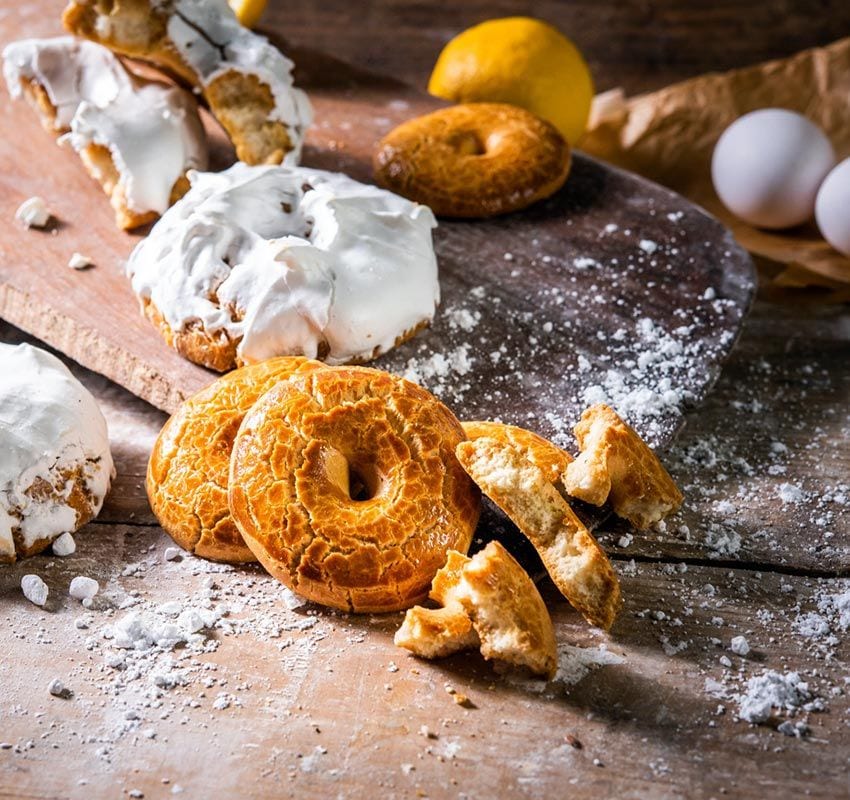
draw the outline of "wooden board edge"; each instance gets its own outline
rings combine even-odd
[[[103,375],[159,409],[172,415],[187,396],[156,373],[131,351],[104,339],[98,332],[61,313],[47,305],[42,305],[37,297],[21,291],[6,283],[0,283],[0,317],[70,357],[84,367]]]

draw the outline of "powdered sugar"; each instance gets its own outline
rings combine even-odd
[[[769,670],[749,679],[746,686],[746,691],[737,697],[738,715],[743,720],[754,723],[765,723],[774,711],[794,713],[804,707],[811,699],[809,688],[796,672],[780,673],[773,670]]]

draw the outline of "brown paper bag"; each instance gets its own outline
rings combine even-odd
[[[760,108],[781,107],[800,112],[820,126],[832,142],[839,160],[850,156],[850,37],[824,47],[803,51],[791,57],[721,74],[709,74],[666,87],[659,91],[626,100],[614,90],[596,98],[587,133],[579,145],[586,152],[646,176],[677,191],[709,210],[731,228],[739,242],[756,256],[782,266],[762,275],[785,286],[815,285],[832,288],[850,283],[850,259],[833,250],[821,237],[814,223],[781,232],[758,230],[736,219],[722,206],[713,189],[709,170],[714,146],[725,128],[741,115]]]

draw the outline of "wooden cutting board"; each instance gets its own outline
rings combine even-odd
[[[754,291],[754,275],[750,259],[716,220],[666,189],[578,154],[567,184],[556,196],[522,213],[487,221],[441,223],[435,235],[443,300],[432,327],[376,362],[376,366],[406,374],[436,392],[463,418],[498,418],[533,428],[566,444],[581,409],[594,400],[609,399],[655,446],[667,443],[680,425],[682,410],[703,398],[735,340]],[[0,130],[0,316],[168,412],[215,376],[171,351],[142,316],[121,267],[140,236],[117,231],[106,197],[87,175],[73,151],[56,146],[27,105],[4,97]],[[298,82],[309,91],[316,112],[303,160],[307,166],[346,171],[359,179],[370,180],[370,155],[376,140],[401,121],[436,108],[439,102],[404,85],[362,72],[320,54],[288,51],[298,63]],[[0,42],[61,33],[58,17],[63,3],[43,0],[9,8],[0,19]],[[12,217],[18,204],[34,194],[44,197],[58,221],[49,231],[23,230]],[[224,167],[233,156],[212,124],[215,166]],[[97,266],[82,272],[66,267],[74,251],[90,256]]]

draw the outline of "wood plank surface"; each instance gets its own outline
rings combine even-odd
[[[412,377],[438,393],[458,415],[468,419],[499,418],[535,428],[565,445],[593,386],[615,403],[648,390],[658,399],[647,414],[633,402],[629,420],[655,445],[665,445],[679,427],[684,406],[698,403],[719,372],[719,366],[734,342],[754,289],[752,261],[715,220],[672,192],[577,154],[567,186],[552,198],[524,212],[494,220],[441,223],[434,236],[440,267],[441,307],[432,326],[376,362],[377,366]],[[0,315],[168,412],[211,379],[210,373],[180,359],[138,313],[138,304],[120,268],[138,237],[114,229],[111,208],[71,152],[57,150],[26,103],[11,103],[0,120],[0,216],[9,220],[20,201],[33,194],[44,195],[60,223],[45,233],[10,225],[0,232]],[[369,181],[373,144],[400,121],[438,106],[435,100],[397,83],[369,75],[311,51],[295,53],[301,83],[311,95],[316,117],[304,154],[305,165],[340,170]],[[57,31],[48,12],[35,26],[23,9],[53,10],[57,3],[45,0],[0,18],[0,41]],[[82,251],[97,262],[96,268],[78,272],[65,267],[73,251]],[[226,162],[228,151],[215,136],[215,163]],[[52,164],[47,174],[41,165],[46,157]]]
[[[310,606],[290,611],[279,586],[250,567],[224,571],[198,560],[164,561],[169,540],[151,517],[141,484],[150,446],[166,416],[105,379],[71,363],[107,415],[119,474],[101,517],[78,535],[79,553],[67,560],[41,556],[0,572],[0,797],[263,797],[600,798],[848,798],[848,632],[831,600],[849,591],[850,511],[840,486],[850,483],[850,321],[846,307],[818,307],[816,294],[794,293],[789,304],[759,300],[715,388],[700,408],[686,413],[684,429],[665,457],[687,494],[685,510],[665,529],[642,534],[610,527],[603,536],[621,574],[626,606],[609,639],[590,629],[543,583],[561,644],[582,647],[598,658],[601,645],[623,661],[594,669],[570,687],[564,679],[545,688],[498,674],[472,654],[432,664],[416,662],[391,645],[398,617],[364,618],[335,615]],[[848,34],[845,4],[666,3],[542,2],[514,5],[416,3],[380,0],[358,9],[331,2],[312,6],[270,5],[269,19],[305,47],[325,46],[362,65],[387,65],[392,74],[421,87],[441,42],[472,17],[521,11],[547,16],[566,30],[578,20],[600,84],[651,88],[707,68],[737,66]],[[108,666],[117,650],[103,634],[134,609],[150,613],[175,599],[184,604],[225,603],[232,611],[205,638],[204,653],[181,647],[127,670]],[[810,726],[800,738],[780,733],[781,714],[756,727],[735,718],[746,682],[767,670],[798,671],[824,711],[799,711],[790,721]],[[103,586],[97,608],[88,613],[66,594],[69,579],[77,574],[93,575]],[[52,588],[44,612],[25,602],[17,585],[25,572],[40,573]],[[188,682],[165,688],[166,659],[171,655]],[[73,694],[64,700],[46,691],[51,679],[61,677]],[[735,635],[744,635],[753,649],[743,658],[728,649]],[[468,695],[475,708],[457,706],[445,685]],[[24,335],[0,322],[0,341],[20,341]],[[562,666],[579,675],[573,654],[563,653]]]

